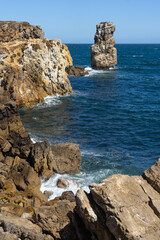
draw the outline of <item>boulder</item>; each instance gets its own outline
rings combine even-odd
[[[76,185],[78,189],[79,185],[79,183],[73,180],[61,178],[62,179],[58,179],[57,183],[57,187],[62,188],[66,188],[70,186],[71,185]]]
[[[52,146],[52,150],[54,155],[53,167],[54,171],[61,174],[68,173],[78,173],[81,165],[81,155],[79,147],[79,145],[71,142],[68,143],[64,143],[58,144]]]
[[[113,23],[109,22],[102,22],[96,25],[96,32],[94,40],[95,40],[95,44],[91,46],[91,64],[93,69],[102,70],[100,69],[105,70],[115,66],[117,63],[117,51],[115,47],[114,49],[115,41],[112,37],[115,30],[115,26]]]

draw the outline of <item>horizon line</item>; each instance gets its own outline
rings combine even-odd
[[[121,44],[142,44],[144,45],[147,44],[145,45],[154,44],[160,45],[160,43],[136,43],[132,42],[134,43],[117,43],[114,45]],[[67,43],[63,43],[66,44],[91,44],[91,45],[95,43],[83,43],[85,42],[81,43],[76,43],[78,42],[75,43],[69,42]]]

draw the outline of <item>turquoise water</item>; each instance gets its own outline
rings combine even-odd
[[[118,53],[118,63],[116,68],[106,71],[100,71],[90,70],[89,76],[81,77],[69,77],[74,91],[73,95],[48,97],[45,105],[39,105],[28,110],[21,110],[20,114],[26,130],[30,132],[32,138],[36,141],[40,141],[47,139],[52,144],[63,142],[70,141],[80,144],[80,148],[82,153],[82,162],[81,173],[67,177],[75,179],[83,186],[93,182],[97,182],[113,174],[117,173],[133,175],[140,175],[144,170],[152,165],[160,155],[160,54],[160,44],[148,45],[143,45],[123,44],[121,45],[116,45]],[[81,65],[85,67],[90,67],[90,44],[70,44],[68,46],[73,58],[74,65]],[[57,176],[56,174],[45,187],[51,186]]]

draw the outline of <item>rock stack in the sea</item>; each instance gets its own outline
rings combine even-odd
[[[39,102],[43,102],[45,97],[49,95],[72,93],[72,88],[65,69],[72,66],[72,59],[66,45],[62,44],[60,40],[52,40],[44,39],[44,31],[38,26],[32,26],[28,23],[24,22],[0,22],[0,88],[2,93],[7,95],[10,99],[14,100],[19,107],[28,107]]]
[[[95,44],[91,46],[91,64],[93,69],[102,70],[108,69],[115,66],[117,63],[117,51],[115,47],[114,48],[115,42],[115,38],[114,40],[113,35],[115,30],[115,26],[113,23],[109,22],[102,22],[96,25],[96,32],[94,40],[95,40]]]

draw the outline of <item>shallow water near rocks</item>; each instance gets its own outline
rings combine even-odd
[[[89,70],[89,75],[84,77],[69,77],[74,91],[73,95],[46,97],[46,104],[40,104],[30,109],[24,109],[20,111],[21,118],[26,129],[30,134],[34,141],[40,141],[47,140],[52,144],[70,141],[80,144],[82,156],[82,164],[80,174],[62,176],[56,174],[50,179],[42,184],[42,190],[51,190],[53,193],[52,198],[61,194],[63,190],[56,188],[56,180],[63,177],[75,180],[79,182],[81,186],[87,190],[88,184],[99,181],[113,174],[121,173],[119,174],[139,175],[154,163],[160,155],[160,95],[160,45],[156,44],[152,45],[124,44],[120,45],[116,45],[118,52],[118,63],[116,68],[105,71],[96,71],[91,69],[90,56],[90,44],[68,44],[75,65],[81,65],[85,67]],[[73,189],[75,193],[74,186],[70,186],[69,190]]]

